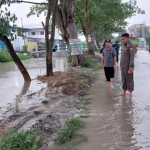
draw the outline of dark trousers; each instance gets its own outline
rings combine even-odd
[[[123,90],[132,92],[133,90],[134,92],[134,86],[133,73],[131,74],[128,73],[128,69],[121,69],[122,82],[122,86]]]
[[[108,82],[110,82],[110,79],[113,78],[114,78],[114,74],[115,72],[113,67],[104,67],[105,75]]]
[[[119,50],[116,50],[116,54],[117,64],[119,61]]]

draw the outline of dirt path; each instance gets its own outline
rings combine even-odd
[[[150,150],[150,130],[148,126],[150,122],[150,109],[149,100],[150,98],[148,93],[149,89],[149,85],[146,81],[150,77],[150,63],[149,61],[150,57],[147,52],[139,51],[136,57],[135,80],[135,87],[136,91],[134,93],[132,100],[127,100],[123,98],[118,97],[117,95],[121,89],[120,74],[119,67],[116,71],[115,84],[115,89],[110,89],[106,87],[106,83],[105,78],[102,72],[101,72],[99,77],[90,91],[90,97],[94,100],[88,107],[91,111],[90,117],[85,119],[86,124],[86,128],[80,131],[87,136],[89,141],[80,145],[75,148],[78,150],[140,150]],[[149,70],[146,73],[142,72],[143,68]]]

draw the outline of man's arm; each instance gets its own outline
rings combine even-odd
[[[129,67],[135,68],[134,67],[134,60],[135,56],[136,48],[137,47],[133,46],[129,48],[130,60],[130,62]]]
[[[103,70],[104,66],[104,54],[102,57],[102,62],[101,67]]]
[[[130,74],[133,73],[134,69],[134,60],[135,56],[136,48],[137,47],[133,46],[129,48],[130,60],[128,73],[129,72]]]

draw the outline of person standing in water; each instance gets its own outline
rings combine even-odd
[[[108,82],[107,86],[113,88],[113,83],[114,75],[116,67],[116,50],[111,46],[111,42],[109,38],[108,40],[105,41],[105,45],[106,45],[105,49],[103,51],[102,56],[103,54],[102,61],[102,69],[104,69],[106,78]]]
[[[135,45],[130,41],[129,35],[128,33],[124,33],[121,37],[122,39],[122,43],[123,41],[124,46],[122,50],[122,53],[120,63],[121,70],[122,82],[122,92],[118,95],[121,96],[125,96],[129,99],[132,98],[132,93],[134,90],[134,82],[133,77],[134,65],[134,61],[136,49]],[[127,90],[129,92],[127,96],[126,94]]]
[[[120,46],[118,42],[117,40],[115,44],[114,43],[112,47],[116,50],[116,52],[117,64],[119,61],[119,52]]]

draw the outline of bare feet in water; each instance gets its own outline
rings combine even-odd
[[[126,97],[127,99],[131,99],[132,97],[132,93],[129,93]]]
[[[125,91],[121,91],[123,92],[119,93],[119,96],[126,96],[126,92]]]

